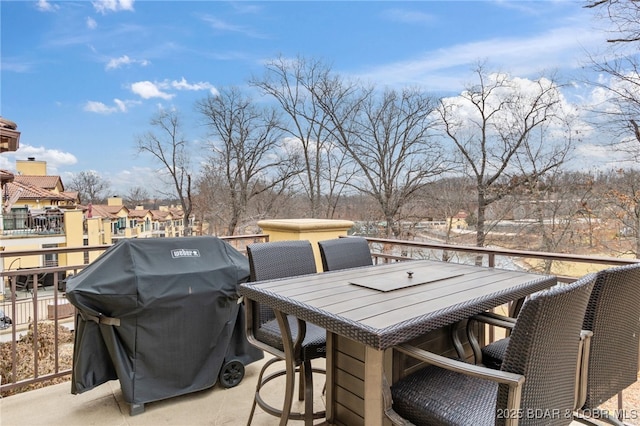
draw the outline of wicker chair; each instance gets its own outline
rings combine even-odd
[[[584,346],[583,363],[578,376],[577,415],[583,419],[591,415],[599,420],[605,420],[618,425],[623,424],[596,408],[617,394],[619,413],[622,413],[622,391],[637,381],[640,335],[640,264],[633,264],[603,270],[596,274],[596,282],[590,298],[582,325],[583,329],[593,333],[589,344]],[[504,338],[481,349],[476,362],[492,368],[500,368],[509,338]],[[485,319],[480,315],[479,320]]]
[[[372,257],[368,242],[365,238],[359,237],[350,237],[346,238],[340,238],[322,241],[318,242],[324,272],[329,271],[372,265]]]
[[[247,299],[247,337],[250,343],[274,356],[271,360],[267,361],[260,372],[250,416],[247,425],[251,424],[257,403],[268,414],[280,417],[280,424],[284,425],[289,420],[304,420],[306,425],[311,425],[314,419],[325,418],[325,411],[313,412],[313,373],[325,373],[324,369],[312,369],[311,360],[326,357],[326,330],[315,325],[276,312],[270,308]],[[247,251],[250,267],[250,281],[260,281],[316,273],[316,265],[312,247],[309,241],[280,241],[276,242],[248,244]],[[282,410],[266,403],[260,394],[261,388],[270,381],[284,375],[286,379],[285,397]],[[304,412],[292,412],[292,404],[295,385],[296,373],[299,373],[299,400],[304,400]],[[264,376],[266,369],[277,361],[285,361],[286,368]]]
[[[432,365],[422,368],[402,378],[390,388],[390,395],[383,389],[387,415],[396,425],[408,421],[417,425],[488,425],[501,424],[546,425],[569,425],[572,420],[570,415],[574,404],[575,371],[579,354],[579,335],[586,307],[596,276],[589,275],[568,286],[555,286],[532,296],[522,308],[511,336],[501,371],[447,358],[406,345],[401,345],[395,348],[405,354]]]

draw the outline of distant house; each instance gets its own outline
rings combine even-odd
[[[114,242],[118,239],[123,238],[177,237],[184,235],[183,216],[182,209],[172,206],[162,206],[156,210],[146,209],[142,206],[136,206],[133,210],[124,206],[122,198],[115,196],[109,198],[106,205],[89,205],[84,207],[86,218],[101,218],[109,221],[110,225],[112,238]]]
[[[12,207],[25,207],[31,209],[61,208],[68,209],[75,209],[79,202],[78,192],[66,192],[60,176],[47,175],[46,162],[36,160],[30,157],[27,161],[17,160],[16,165],[17,173],[3,185],[3,191],[5,211],[9,211]]]
[[[61,177],[46,174],[46,162],[37,162],[33,157],[26,161],[16,161],[16,167],[17,171],[15,175],[6,171],[2,172],[3,215],[2,226],[3,234],[23,237],[27,235],[64,235],[64,227],[63,212],[67,210],[75,210],[79,202],[77,192],[65,192]]]
[[[91,204],[86,206],[86,211],[85,216],[89,219],[94,218],[92,219],[100,218],[109,224],[111,236],[115,240],[122,238],[130,238],[135,235],[134,233],[135,229],[132,229],[129,225],[129,209],[123,205],[122,199],[118,197],[112,197],[107,200],[107,204]]]
[[[131,209],[124,205],[122,198],[116,196],[108,198],[106,204],[95,204],[81,205],[78,192],[65,190],[61,177],[56,175],[48,175],[46,162],[30,158],[26,160],[16,160],[16,173],[0,169],[0,184],[2,188],[2,208],[0,212],[0,248],[6,252],[21,250],[91,245],[112,244],[123,238],[176,237],[184,235],[183,216],[182,209],[173,206],[161,207],[157,210],[145,209],[142,205]],[[99,252],[87,255],[80,253],[23,257],[6,257],[0,264],[0,269],[9,269],[64,265],[78,263],[88,263],[98,256]],[[3,287],[6,283],[0,281],[0,295]]]
[[[128,220],[129,218],[129,225],[132,229],[136,229],[136,231],[138,238],[146,238],[154,236],[153,233],[153,220],[154,222],[153,214],[150,209],[146,209],[142,206],[136,206],[136,208],[129,211]]]
[[[468,229],[468,225],[467,220],[468,215],[465,211],[460,211],[454,215],[450,218],[451,229],[455,229],[464,230]]]
[[[0,180],[2,187],[2,207],[0,211],[0,247],[6,252],[51,248],[80,246],[84,245],[82,211],[78,209],[79,200],[78,192],[66,192],[60,176],[47,175],[46,162],[30,158],[26,160],[16,160],[16,173],[4,170],[0,171]],[[45,254],[41,256],[33,256],[5,257],[0,266],[3,270],[82,263],[83,253],[65,253],[63,254]],[[7,283],[1,282],[0,288]]]
[[[154,232],[158,232],[162,237],[176,237],[184,235],[184,229],[183,222],[184,214],[181,208],[173,206],[162,206],[157,210],[152,210],[154,226]]]
[[[112,197],[107,200],[107,204],[81,205],[78,192],[65,190],[61,177],[56,175],[48,175],[46,162],[31,158],[16,161],[16,173],[0,169],[0,186],[2,190],[2,207],[0,211],[0,249],[5,252],[37,250],[47,248],[91,246],[114,243],[123,238],[176,237],[184,235],[183,214],[182,210],[173,206],[152,210],[140,206],[130,209],[124,205],[121,197]],[[6,256],[0,263],[0,271],[44,267],[91,263],[101,252],[80,252],[26,256]],[[18,132],[2,129],[2,144],[6,141],[9,146],[17,146]],[[7,285],[3,279],[0,283],[0,301]]]
[[[15,152],[19,147],[20,132],[17,129],[17,124],[13,122],[2,117],[0,117],[0,152]]]

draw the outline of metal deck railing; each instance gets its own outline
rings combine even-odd
[[[77,265],[31,268],[27,270],[11,270],[0,273],[1,280],[5,283],[4,299],[0,303],[0,308],[14,321],[10,327],[0,332],[3,343],[11,346],[8,355],[12,371],[3,375],[0,387],[0,395],[18,391],[23,387],[72,374],[71,368],[61,366],[59,358],[60,350],[58,327],[62,325],[72,328],[74,315],[69,313],[69,306],[65,296],[65,280],[69,275],[77,273],[87,265]],[[486,266],[523,269],[524,259],[533,259],[588,264],[603,268],[610,266],[639,262],[639,259],[629,259],[575,255],[442,244],[367,237],[372,249],[372,255],[376,263],[415,259],[434,259],[460,263],[480,263]],[[39,325],[43,320],[54,324],[54,349],[55,359],[51,371],[44,371],[38,363],[39,343]],[[86,253],[93,252],[104,252],[110,245],[69,248],[56,248],[28,251],[0,252],[0,258],[38,256],[43,259],[45,254],[82,252]],[[27,377],[18,375],[18,339],[28,332],[33,334],[30,357],[33,361],[33,373]],[[229,242],[244,254],[248,243],[270,240],[267,234],[248,235],[221,237]],[[560,281],[568,282],[578,277],[559,276]],[[29,278],[25,284],[24,279],[25,275]]]

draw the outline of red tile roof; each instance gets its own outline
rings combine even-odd
[[[18,199],[29,200],[38,200],[36,199],[45,200],[70,201],[75,201],[75,199],[63,193],[58,194],[43,188],[27,183],[21,182],[16,179],[14,182],[10,182],[6,184],[6,196],[10,199],[16,192],[21,191]]]
[[[97,217],[113,219],[119,218],[118,213],[124,209],[127,213],[127,216],[130,212],[129,209],[121,205],[117,206],[101,205],[97,205],[95,204],[90,207],[86,206],[88,210],[87,215],[89,214],[89,208],[91,212],[91,217],[95,218]]]
[[[133,210],[129,210],[128,215],[131,218],[142,218],[146,216],[150,213],[150,210],[145,210],[135,209]]]
[[[69,198],[77,201],[79,196],[79,192],[77,191],[64,191],[61,193]]]
[[[158,221],[167,220],[167,216],[169,216],[171,212],[164,210],[151,210],[153,220],[154,220]]]
[[[64,191],[64,187],[61,180],[60,176],[55,176],[49,175],[45,176],[31,175],[15,175],[15,181],[18,182],[31,185],[42,188],[50,190],[57,188],[59,184],[62,191]]]

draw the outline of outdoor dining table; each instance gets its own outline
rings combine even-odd
[[[413,260],[281,279],[240,284],[240,292],[244,297],[283,313],[320,326],[327,330],[326,388],[327,410],[327,423],[339,425],[363,425],[372,426],[389,424],[383,411],[382,388],[385,379],[396,380],[398,375],[392,347],[464,320],[473,315],[518,299],[557,284],[555,276],[477,266],[426,260]]]

